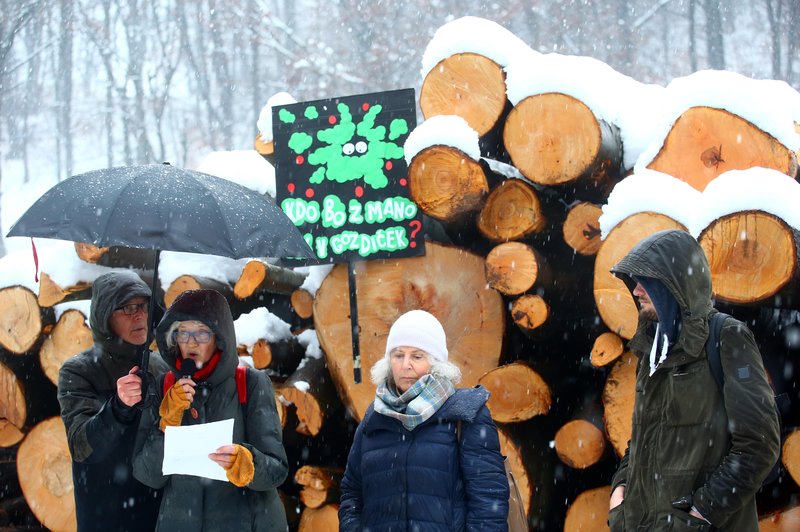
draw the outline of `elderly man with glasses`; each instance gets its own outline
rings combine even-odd
[[[98,277],[93,284],[90,323],[94,340],[93,347],[66,361],[59,372],[58,396],[73,461],[72,467],[78,531],[101,530],[129,531],[152,530],[155,526],[161,493],[140,483],[132,476],[132,457],[143,392],[142,379],[138,373],[138,348],[146,343],[148,335],[148,307],[151,290],[137,275],[129,271],[115,271]],[[160,356],[150,353],[149,372],[154,376],[163,374],[168,368]]]

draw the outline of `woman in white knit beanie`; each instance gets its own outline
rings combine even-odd
[[[506,530],[508,509],[508,486],[496,428],[485,404],[489,394],[485,388],[455,389],[461,378],[461,370],[449,361],[445,330],[437,318],[424,310],[412,310],[400,316],[390,328],[384,357],[371,369],[372,381],[377,387],[375,400],[365,414],[357,430],[343,479],[339,515],[341,531],[371,530],[402,530],[461,531],[469,529]]]

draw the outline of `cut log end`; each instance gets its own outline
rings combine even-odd
[[[519,295],[530,289],[535,283],[539,269],[538,260],[533,248],[523,243],[515,242],[507,242],[496,246],[488,254],[485,262],[486,276],[490,286],[504,295]]]
[[[759,303],[779,293],[795,276],[797,268],[797,259],[793,232],[787,224],[773,215],[760,211],[746,211],[724,216],[711,223],[699,237],[699,241],[708,259],[712,277],[712,283],[715,295],[719,300],[736,304],[748,304]]]
[[[408,170],[409,194],[423,213],[442,222],[454,224],[460,223],[482,207],[489,190],[487,179],[480,164],[458,149],[448,146],[434,145],[420,152],[412,160]]]
[[[82,312],[76,309],[68,309],[61,316],[49,336],[45,339],[39,352],[40,359],[42,368],[46,375],[54,384],[58,385],[58,373],[63,363],[68,359],[84,351],[92,346],[94,342],[91,330],[86,323],[86,318]]]
[[[502,115],[506,105],[506,96],[505,75],[501,66],[485,56],[472,53],[459,53],[446,58],[440,62],[428,73],[423,81],[419,98],[421,112],[426,119],[438,115],[456,115],[462,117],[481,137],[495,126]]]
[[[591,363],[596,367],[602,367],[607,365],[621,356],[624,351],[624,344],[620,336],[612,332],[608,332],[601,334],[595,341],[591,353]]]
[[[624,282],[613,275],[610,270],[639,242],[646,237],[661,230],[672,229],[687,230],[682,225],[666,215],[650,212],[641,212],[629,216],[610,231],[597,254],[595,260],[593,291],[595,302],[601,317],[608,328],[626,339],[630,339],[636,331],[638,320],[638,310],[631,294]]]
[[[491,394],[487,404],[493,419],[498,422],[505,423],[524,421],[538,415],[546,414],[550,409],[552,401],[550,389],[546,382],[529,365],[518,362],[496,368],[487,373],[478,380]]]
[[[547,225],[537,193],[533,187],[518,179],[510,179],[503,182],[491,191],[481,212],[478,219],[478,229],[483,236],[493,242],[505,242],[511,240],[519,240],[538,232],[542,232]]]
[[[550,313],[550,308],[542,297],[538,295],[526,294],[512,301],[510,313],[515,324],[525,333],[531,333],[548,321]]]
[[[0,447],[9,447],[21,441],[24,436],[22,430],[25,424],[27,416],[27,409],[23,385],[17,378],[14,372],[4,364],[0,363]]]
[[[781,459],[784,466],[796,484],[800,484],[800,429],[796,429],[785,438],[782,450]]]
[[[796,155],[777,140],[746,120],[725,110],[708,107],[691,107],[676,120],[656,157],[648,164],[648,168],[672,175],[702,192],[709,182],[724,172],[731,170],[742,170],[754,167],[771,168],[793,177],[797,175],[798,165]]]
[[[23,354],[30,350],[40,337],[42,327],[41,312],[36,296],[30,289],[20,286],[12,286],[0,289],[0,308],[4,310],[0,315],[0,346],[14,354]]]
[[[610,486],[602,487],[588,490],[578,495],[568,508],[564,526],[564,532],[601,532],[610,530],[607,523],[611,490]]]
[[[632,432],[632,422],[635,394],[635,387],[637,358],[632,352],[626,352],[615,363],[605,382],[603,394],[604,417],[606,432],[609,440],[618,456],[623,456]]]
[[[597,463],[602,457],[605,451],[605,438],[602,431],[589,421],[579,419],[568,422],[559,429],[555,437],[555,449],[561,461],[570,467],[577,469],[585,469]]]
[[[313,315],[313,302],[314,298],[311,293],[304,289],[295,289],[291,295],[290,300],[292,307],[297,315],[302,319],[310,319]]]
[[[77,530],[71,468],[72,464],[66,437],[66,430],[60,417],[53,417],[41,422],[32,429],[20,446],[17,456],[17,466],[19,482],[26,500],[32,512],[49,530],[72,531]]]
[[[587,256],[595,255],[602,244],[599,220],[602,213],[601,207],[593,203],[582,202],[570,208],[562,229],[564,239],[567,244],[579,254]]]

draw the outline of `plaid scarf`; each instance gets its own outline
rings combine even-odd
[[[378,386],[374,403],[374,408],[376,412],[399,420],[407,430],[412,430],[432,416],[446,401],[456,391],[448,379],[439,379],[429,374],[423,376],[400,396],[394,384],[385,382]]]

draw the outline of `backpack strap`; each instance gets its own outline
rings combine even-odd
[[[174,384],[176,381],[176,375],[171,371],[167,371],[164,376],[163,387],[163,391],[162,395],[166,396],[169,390]]]
[[[238,397],[239,399],[239,403],[243,405],[247,403],[247,367],[239,364],[236,368],[235,377]]]
[[[711,317],[709,325],[709,334],[706,344],[706,353],[711,373],[720,391],[722,391],[724,382],[724,376],[721,363],[720,342],[721,329],[726,319],[730,317],[728,314],[717,312]]]
[[[247,400],[247,383],[246,366],[236,366],[235,377],[238,398],[240,404],[246,404]],[[163,395],[165,395],[174,384],[176,381],[176,376],[173,371],[169,371],[164,375],[163,390]]]

